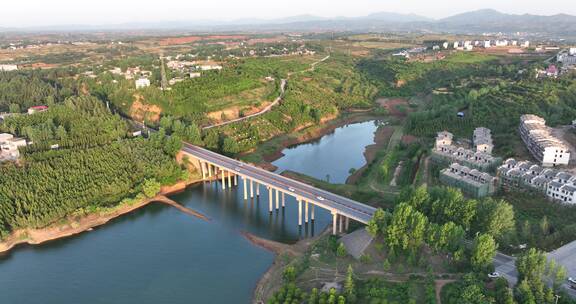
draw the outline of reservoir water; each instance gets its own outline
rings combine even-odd
[[[324,229],[331,221],[330,213],[316,207],[316,221],[300,228],[297,224],[297,204],[293,198],[286,196],[286,208],[269,214],[267,192],[261,187],[261,197],[245,201],[242,196],[242,180],[237,188],[222,190],[219,182],[199,184],[171,198],[185,206],[207,215],[212,221],[206,222],[161,204],[153,204],[117,219],[90,232],[36,246],[22,246],[0,257],[0,304],[105,303],[139,304],[174,303],[249,303],[256,283],[273,261],[273,254],[252,244],[241,235],[243,231],[273,240],[290,243]],[[336,130],[326,144],[322,138],[313,149],[307,144],[289,150],[307,146],[298,152],[302,160],[324,154],[323,149],[333,149],[329,154],[333,162],[306,162],[322,174],[328,174],[338,182],[346,178],[350,167],[360,168],[364,145],[371,144],[376,124],[370,122],[343,127]],[[285,163],[285,168],[306,173],[295,153],[290,153],[294,166]],[[343,144],[339,149],[332,142]]]
[[[363,154],[365,147],[374,143],[374,134],[379,124],[378,120],[347,125],[336,129],[333,133],[324,136],[316,141],[287,148],[282,151],[283,157],[271,163],[277,167],[277,172],[281,172],[285,170],[290,170],[308,175],[335,184],[344,183],[350,174],[349,172],[351,168],[358,169],[365,165],[366,161]]]

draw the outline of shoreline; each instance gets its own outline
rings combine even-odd
[[[188,182],[179,182],[170,186],[163,187],[161,191],[156,197],[142,200],[133,204],[118,205],[110,208],[102,213],[97,212],[78,217],[68,216],[65,224],[53,224],[43,228],[25,228],[14,231],[0,243],[0,254],[6,254],[19,246],[28,245],[37,245],[90,231],[94,228],[103,225],[116,218],[134,211],[155,202],[165,204],[176,208],[185,213],[206,221],[211,220],[202,214],[179,205],[165,196],[175,194],[183,191],[189,186],[200,182],[200,180],[193,180]]]

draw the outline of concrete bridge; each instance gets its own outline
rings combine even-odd
[[[373,216],[376,209],[372,207],[285,177],[239,161],[184,142],[182,152],[189,157],[191,163],[202,173],[203,179],[212,178],[217,178],[221,179],[222,188],[238,186],[238,177],[243,178],[244,199],[253,198],[260,195],[261,185],[269,192],[269,212],[285,207],[285,196],[289,195],[295,197],[298,203],[298,223],[301,227],[303,220],[307,223],[314,220],[315,214],[315,207],[326,209],[332,213],[332,233],[335,234],[348,229],[350,219],[366,224]]]

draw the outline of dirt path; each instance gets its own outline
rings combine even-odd
[[[269,105],[262,110],[256,113],[224,122],[203,127],[202,129],[206,130],[209,129],[222,126],[245,120],[259,116],[268,112],[278,104],[281,102],[284,97],[285,93],[286,86],[288,81],[287,79],[282,79],[280,87],[281,91],[279,96]],[[301,73],[313,71],[318,64],[325,61],[330,58],[330,54],[324,58],[311,64],[311,67],[305,70],[299,72],[297,73]],[[293,74],[294,73],[289,73],[288,78]]]
[[[203,127],[204,131],[205,130],[226,125],[245,120],[255,117],[259,116],[268,112],[279,103],[280,103],[284,96],[286,87],[287,81],[286,79],[282,79],[281,82],[281,87],[280,85],[281,92],[279,96],[269,105],[260,111],[256,113],[224,122]]]
[[[457,281],[452,279],[453,280],[435,280],[435,286],[436,302],[437,304],[441,304],[441,291],[444,286],[448,284]]]

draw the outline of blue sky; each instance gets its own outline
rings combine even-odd
[[[485,8],[492,8],[508,13],[527,13],[549,15],[560,13],[576,15],[576,6],[572,0],[480,0],[308,0],[149,0],[4,0],[2,4],[3,15],[0,19],[0,26],[20,27],[46,25],[79,24],[93,25],[126,23],[209,19],[220,20],[230,20],[246,18],[268,19],[305,14],[311,14],[325,17],[344,16],[360,16],[382,11],[404,13],[413,13],[434,18],[440,18],[467,11]]]

